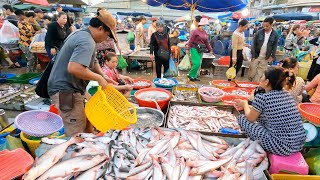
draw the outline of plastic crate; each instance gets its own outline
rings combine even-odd
[[[320,176],[310,175],[303,175],[287,174],[273,174],[271,175],[272,179],[273,180],[319,180],[320,178]]]
[[[27,73],[14,77],[7,79],[7,82],[10,83],[26,84],[29,84],[29,81],[35,78],[40,77],[41,74],[39,73]]]

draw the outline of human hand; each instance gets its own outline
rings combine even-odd
[[[267,61],[270,63],[274,60],[273,59],[272,57],[269,57]]]
[[[108,84],[105,78],[101,76],[100,75],[98,81],[99,85],[103,88],[101,89],[105,89],[106,88]]]
[[[238,60],[234,59],[232,61],[234,66],[237,62],[237,61]]]
[[[244,108],[247,103],[248,105],[248,101],[247,100],[243,100],[237,99],[234,101],[236,102],[236,106],[239,107]]]
[[[115,81],[109,78],[108,76],[104,75],[103,78],[109,83],[111,83],[115,85],[117,85],[119,84]]]
[[[50,55],[55,55],[56,53],[56,49],[55,48],[51,48],[50,52],[52,54]]]
[[[122,49],[120,48],[118,48],[119,53],[122,54]]]
[[[131,85],[124,85],[124,90],[126,90],[131,91],[133,88],[133,86]]]
[[[213,55],[213,51],[210,51],[210,54]]]
[[[153,54],[150,54],[150,58],[153,62],[155,59],[155,58]]]

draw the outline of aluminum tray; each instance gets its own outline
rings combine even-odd
[[[136,107],[137,113],[137,115],[138,119],[136,124],[129,125],[131,126],[128,127],[134,128],[139,127],[137,128],[154,127],[152,126],[158,127],[162,126],[164,122],[165,117],[163,112],[159,110],[151,108],[145,107],[138,107],[137,109]],[[145,113],[154,114],[158,117],[153,120],[154,122],[140,120],[143,118],[138,118],[140,114],[140,117]]]

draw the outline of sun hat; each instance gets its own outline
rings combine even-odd
[[[111,13],[110,13],[105,9],[103,9],[99,11],[99,15],[96,17],[107,26],[110,28],[111,32],[110,38],[113,38],[115,42],[118,42],[118,40],[116,36],[115,31],[117,23],[116,20]]]
[[[209,25],[209,20],[206,18],[201,18],[200,22],[197,24],[200,26]]]

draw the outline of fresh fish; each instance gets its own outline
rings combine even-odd
[[[172,180],[179,180],[181,168],[181,165],[179,161],[178,160],[176,164],[173,168],[173,171],[171,177]]]
[[[101,149],[93,148],[90,147],[86,148],[80,148],[73,153],[71,155],[72,158],[81,156],[90,155],[96,155],[104,153],[105,152]]]
[[[138,156],[135,161],[135,165],[138,165],[142,163],[147,155],[151,149],[143,149]]]
[[[244,152],[241,156],[239,160],[239,162],[245,161],[246,160],[254,153],[256,149],[256,145],[258,144],[258,141],[255,141],[251,143],[247,149],[246,147],[246,150]]]
[[[108,131],[103,135],[106,137],[107,137],[111,138],[113,131],[114,130],[110,130]]]
[[[177,149],[174,151],[177,158],[181,158],[193,160],[199,159],[200,155],[198,152],[194,152],[189,150],[181,150]]]
[[[190,168],[189,166],[186,166],[183,171],[180,177],[180,180],[187,180],[189,176]]]
[[[106,162],[104,162],[86,171],[74,179],[77,180],[95,180],[102,176],[105,171],[106,171],[105,166]]]
[[[52,138],[53,139],[45,137],[41,139],[41,142],[48,144],[55,145],[65,143],[67,140],[64,139]]]
[[[34,166],[24,175],[22,179],[27,180],[33,180],[40,176],[58,162],[65,154],[66,149],[71,145],[82,141],[82,139],[72,137],[71,139],[70,139],[66,142],[56,146],[48,151],[44,154],[38,159],[35,162]]]
[[[203,134],[199,134],[202,136],[200,137],[207,141],[214,143],[222,144],[222,145],[226,144],[227,146],[227,144],[224,140],[219,138],[215,136],[208,136]]]
[[[203,144],[202,139],[201,141],[201,137],[199,134],[197,137],[197,142],[198,148],[197,148],[201,155],[210,160],[216,160],[216,159],[212,154],[207,151]]]
[[[114,130],[112,134],[111,139],[116,140],[120,133],[120,130]]]
[[[212,178],[216,179],[223,176],[224,174],[225,173],[220,171],[214,170],[209,172],[208,172],[205,177],[208,178]]]
[[[122,145],[125,149],[136,157],[138,157],[138,153],[135,148],[134,149],[131,145],[127,144],[122,144]]]
[[[133,176],[143,171],[144,171],[152,166],[152,162],[150,161],[148,162],[146,162],[146,163],[132,169],[130,171],[128,175],[129,176]]]
[[[153,169],[154,167],[153,174],[153,180],[161,180],[163,179],[163,175],[162,171],[161,166],[156,160],[153,160]]]
[[[164,159],[166,158],[161,158],[160,156],[161,166],[163,171],[166,176],[169,180],[172,180],[173,167],[171,166],[170,165],[168,161],[169,160]]]
[[[206,160],[204,161],[196,160],[194,161],[187,161],[186,164],[187,166],[195,168],[198,167],[203,166],[211,162],[211,161]]]
[[[266,157],[260,164],[259,166],[254,168],[253,171],[253,175],[256,180],[256,177],[262,173],[263,173],[263,171],[267,169],[269,165],[268,163],[268,159]]]
[[[175,166],[176,162],[176,157],[173,149],[170,144],[168,150],[169,148],[169,150],[167,154],[169,159],[169,163],[171,166]]]
[[[141,172],[137,174],[132,176],[128,176],[127,179],[128,180],[138,180],[142,179],[140,180],[146,179],[146,178],[149,174],[150,173],[152,172],[153,168],[153,166],[150,166],[150,167]]]
[[[75,136],[77,137],[85,139],[88,138],[94,138],[97,136],[95,134],[91,133],[79,133]]]
[[[55,165],[38,178],[38,180],[42,180],[51,179],[59,177],[64,177],[76,172],[78,172],[85,171],[95,166],[105,160],[106,160],[107,156],[102,154],[103,155],[90,156],[86,156],[78,157],[68,160],[59,163]]]
[[[192,168],[190,172],[190,175],[193,176],[198,175],[202,175],[208,172],[216,169],[220,167],[231,160],[233,158],[230,156],[228,157],[222,158],[215,161],[213,161],[207,164],[196,168]]]
[[[177,131],[171,140],[170,139],[170,144],[172,148],[175,148],[179,142],[180,137],[180,133],[178,132]]]

